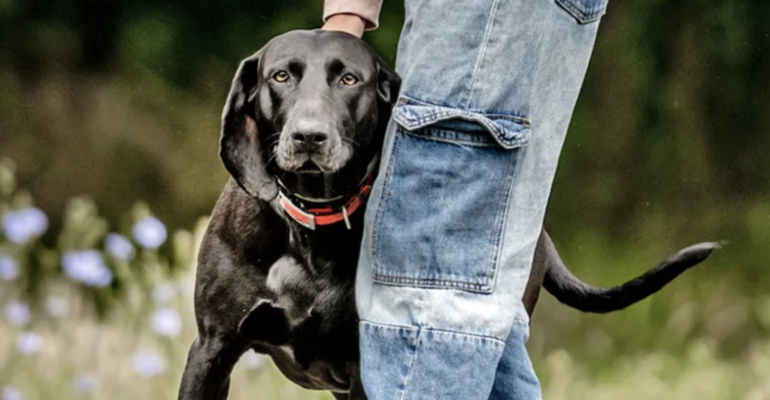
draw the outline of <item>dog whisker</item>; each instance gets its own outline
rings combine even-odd
[[[269,164],[274,161],[277,157],[277,153],[273,152],[272,153],[268,159],[266,163],[267,164]]]
[[[343,137],[341,138],[342,142],[350,144],[353,147],[360,148],[361,146],[355,139],[346,137]]]

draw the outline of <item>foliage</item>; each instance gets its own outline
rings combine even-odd
[[[47,222],[41,223],[42,212],[32,207],[32,200],[26,193],[15,190],[12,162],[0,161],[0,218],[4,238],[0,243],[0,333],[0,398],[6,400],[174,398],[188,347],[196,333],[192,307],[193,260],[206,226],[206,218],[200,219],[193,232],[177,231],[168,243],[165,227],[142,206],[136,207],[129,221],[137,221],[122,233],[110,232],[109,224],[97,214],[94,204],[85,199],[72,199],[59,232],[49,231]],[[564,342],[577,342],[552,334],[558,331],[581,332],[580,326],[548,319],[553,318],[570,320],[569,311],[545,298],[538,312],[547,314],[545,321],[536,319],[530,349],[543,383],[544,397],[553,400],[581,398],[601,399],[658,400],[692,398],[770,400],[770,388],[765,377],[770,366],[770,337],[751,338],[740,357],[726,357],[720,349],[723,340],[746,323],[735,317],[746,307],[745,295],[712,292],[712,300],[726,305],[716,315],[700,316],[700,310],[717,310],[721,307],[701,307],[681,296],[665,306],[673,310],[661,334],[682,342],[682,354],[670,351],[677,346],[661,341],[661,349],[637,356],[614,344],[611,337],[622,338],[624,333],[594,324],[582,351],[555,349],[543,350],[543,337],[552,337]],[[232,400],[252,398],[332,400],[330,394],[308,392],[287,381],[266,357],[248,352],[233,373]],[[770,330],[770,298],[763,299],[755,309],[757,321]],[[628,313],[626,324],[657,325],[651,314]],[[718,322],[706,337],[699,334],[686,341],[694,324]],[[601,357],[611,351],[613,357]],[[740,302],[737,309],[730,302]]]
[[[3,158],[0,162],[0,218],[3,240],[0,244],[0,278],[13,284],[14,291],[34,302],[38,302],[48,287],[66,278],[76,283],[84,295],[92,299],[98,313],[103,316],[111,302],[124,299],[127,287],[132,284],[148,289],[157,283],[158,277],[169,276],[181,269],[187,270],[192,262],[193,235],[186,231],[176,231],[169,242],[166,227],[142,204],[136,204],[128,221],[133,221],[130,236],[110,230],[108,222],[99,216],[95,205],[90,199],[83,197],[73,199],[69,202],[58,232],[48,231],[49,225],[47,215],[32,205],[32,198],[24,191],[15,191],[14,162]]]
[[[98,215],[92,202],[82,198],[71,200],[59,232],[48,231],[48,221],[43,212],[33,207],[30,195],[15,189],[12,161],[0,161],[0,218],[4,240],[0,244],[0,304],[4,313],[0,328],[0,386],[3,400],[93,398],[174,398],[188,345],[196,335],[192,309],[193,260],[207,221],[201,218],[193,232],[177,231],[168,243],[166,227],[143,206],[136,207],[129,221],[137,221],[122,233],[110,232],[109,224]],[[770,362],[770,338],[746,336],[742,353],[737,359],[724,353],[723,346],[744,330],[750,317],[770,331],[770,298],[764,298],[752,312],[745,295],[723,291],[709,294],[710,301],[701,306],[687,296],[663,298],[665,303],[658,307],[669,320],[661,324],[650,310],[650,301],[602,322],[577,323],[570,311],[545,298],[537,312],[546,316],[535,320],[530,350],[543,383],[546,399],[586,398],[673,399],[697,397],[705,399],[743,398],[760,400],[770,398],[770,388],[764,379]],[[232,398],[251,398],[256,392],[268,398],[331,399],[328,394],[310,394],[287,382],[265,357],[249,352],[234,373]],[[630,346],[624,347],[617,344],[630,330],[638,342],[642,336],[637,329],[659,339],[661,349],[637,356]],[[543,346],[548,341],[574,345],[571,352],[559,349],[559,345]],[[628,328],[625,332],[612,327],[612,318]],[[700,333],[693,328],[700,323],[708,327]],[[552,332],[572,332],[568,339]]]
[[[321,1],[291,0],[276,2],[123,1],[63,0],[55,2],[0,0],[0,157],[12,157],[18,164],[0,162],[0,215],[16,228],[3,234],[0,246],[0,321],[0,386],[13,383],[29,398],[67,398],[78,394],[65,391],[79,374],[96,380],[92,397],[171,398],[192,332],[189,292],[160,307],[150,300],[155,288],[182,278],[188,291],[195,238],[228,177],[216,156],[220,111],[237,63],[280,32],[320,26]],[[770,2],[758,0],[610,1],[562,157],[545,223],[574,273],[592,284],[613,285],[633,277],[677,249],[698,241],[723,240],[730,244],[650,299],[619,313],[600,316],[581,315],[544,296],[533,321],[530,350],[545,384],[545,398],[725,398],[768,399],[766,381],[756,376],[757,367],[766,369],[770,325],[767,262],[770,257],[770,135]],[[234,398],[247,398],[247,392],[274,390],[268,398],[298,398],[301,392],[280,382],[274,369],[238,372]],[[402,1],[386,1],[379,29],[365,38],[392,63],[403,15]],[[131,364],[138,351],[152,351],[165,357],[166,372],[138,386]],[[182,328],[174,341],[153,331],[152,314],[170,315],[169,306],[179,311]],[[197,229],[161,235],[156,221]],[[41,348],[35,357],[18,355],[17,340],[26,349]],[[137,237],[133,229],[143,219],[151,235]],[[29,320],[21,326],[9,324],[8,309],[14,317]],[[175,322],[155,325],[168,333],[176,332]],[[138,364],[153,366],[152,357],[141,357]],[[49,314],[68,309],[64,320]],[[16,178],[29,192],[16,190]],[[700,379],[705,392],[694,392]]]

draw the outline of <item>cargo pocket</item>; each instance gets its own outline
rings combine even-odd
[[[529,121],[519,116],[476,113],[422,103],[403,97],[393,112],[396,127],[392,153],[383,169],[383,191],[378,204],[373,228],[372,251],[374,262],[373,279],[379,283],[413,287],[452,288],[485,293],[493,290],[510,190],[521,147],[527,143],[530,134]]]
[[[556,3],[570,14],[581,24],[587,24],[599,20],[606,11],[608,0],[555,0]]]

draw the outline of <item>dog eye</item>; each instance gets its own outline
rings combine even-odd
[[[283,83],[289,80],[289,74],[285,71],[279,71],[275,73],[272,77],[276,82]]]
[[[358,78],[353,75],[348,73],[349,74],[345,74],[341,79],[341,82],[346,85],[349,86],[355,85],[359,80]]]

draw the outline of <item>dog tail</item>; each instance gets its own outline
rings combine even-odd
[[[683,272],[705,260],[713,250],[721,247],[719,242],[704,242],[683,249],[652,269],[642,275],[619,286],[611,288],[601,288],[590,285],[580,280],[572,274],[564,264],[557,252],[549,236],[543,230],[543,243],[546,248],[546,268],[543,287],[562,303],[584,312],[599,313],[606,313],[623,309],[657,292]]]

